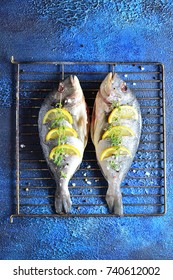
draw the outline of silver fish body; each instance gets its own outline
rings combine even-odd
[[[38,124],[40,143],[42,147],[43,153],[48,165],[51,172],[56,182],[55,203],[55,209],[56,213],[63,213],[61,212],[70,213],[72,203],[68,187],[69,181],[72,177],[79,167],[82,161],[84,150],[86,146],[88,138],[89,128],[89,124],[88,111],[84,96],[78,78],[75,76],[70,76],[59,84],[58,90],[51,93],[47,96],[43,102],[39,112]],[[67,136],[65,140],[65,144],[69,144],[75,147],[80,151],[80,155],[69,155],[67,154],[63,156],[60,166],[57,166],[49,156],[50,152],[57,144],[57,139],[46,141],[46,136],[50,129],[50,123],[43,124],[43,119],[46,113],[51,109],[55,108],[57,104],[61,102],[63,108],[65,108],[71,115],[73,119],[73,124],[71,124],[66,120],[62,120],[60,124],[75,129],[79,137]]]
[[[126,175],[129,170],[139,145],[142,123],[140,107],[137,100],[135,96],[127,86],[125,82],[121,80],[119,76],[115,73],[116,74],[109,73],[101,84],[101,85],[96,97],[92,116],[91,127],[91,137],[96,150],[96,155],[98,163],[104,176],[108,183],[108,189],[106,195],[106,199],[110,212],[119,215],[123,215],[123,209],[121,188],[121,184]],[[134,136],[123,136],[122,139],[121,145],[127,148],[131,153],[131,157],[128,155],[111,156],[106,158],[103,160],[100,159],[101,155],[104,150],[112,145],[110,138],[102,139],[102,136],[108,128],[108,117],[112,110],[112,105],[116,102],[118,102],[119,106],[127,105],[132,106],[136,110],[138,117],[137,119],[120,119],[118,125],[126,126],[132,129],[134,133]],[[114,164],[114,169],[110,163],[110,162]]]

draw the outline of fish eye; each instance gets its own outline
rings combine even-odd
[[[58,90],[58,92],[62,93],[64,91],[64,87],[63,83],[59,83]]]
[[[121,90],[122,92],[126,92],[127,90],[127,88],[126,83],[122,83],[121,86]]]

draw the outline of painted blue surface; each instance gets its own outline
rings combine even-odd
[[[1,156],[0,173],[0,202],[1,208],[0,233],[1,259],[173,259],[173,225],[172,221],[173,203],[173,188],[172,183],[173,175],[172,152],[173,148],[172,115],[173,98],[172,94],[173,88],[172,80],[173,68],[172,50],[173,40],[172,26],[173,20],[173,6],[172,1],[153,0],[149,1],[136,0],[128,1],[72,1],[34,0],[24,1],[11,0],[1,1],[0,14],[0,42],[1,46],[0,61],[0,118],[1,122],[0,145]],[[15,143],[14,120],[14,76],[10,62],[11,55],[20,60],[105,61],[159,61],[165,64],[166,113],[167,129],[167,198],[168,210],[166,215],[162,217],[96,218],[61,218],[55,219],[49,218],[39,219],[35,218],[15,219],[14,224],[9,224],[9,215],[14,212],[13,205],[14,183],[14,147]]]

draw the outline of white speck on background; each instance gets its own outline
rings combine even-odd
[[[87,181],[87,184],[90,185],[91,185],[91,181]]]
[[[20,145],[21,148],[25,148],[26,146],[23,144]]]

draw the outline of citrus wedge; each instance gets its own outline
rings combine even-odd
[[[111,146],[113,147],[109,147],[104,150],[103,151],[100,158],[101,161],[113,155],[117,156],[122,155],[130,155],[128,156],[132,157],[131,153],[128,149],[123,146]]]
[[[56,154],[60,154],[61,153],[65,155],[65,154],[72,155],[76,155],[81,156],[80,151],[75,147],[69,144],[61,144],[63,145],[56,146],[52,149],[49,155],[49,158],[52,159],[54,158]]]
[[[72,128],[65,126],[66,127],[61,128],[63,127],[58,127],[51,130],[47,133],[46,137],[46,141],[48,141],[52,139],[55,139],[62,136],[62,135],[65,136],[72,136],[77,138],[78,135],[76,131]]]
[[[68,121],[71,125],[73,122],[73,120],[71,115],[66,109],[62,108],[54,108],[50,110],[48,110],[43,119],[43,124],[44,124],[51,121],[55,120],[61,117]]]
[[[114,119],[120,118],[121,119],[130,119],[132,118],[137,120],[138,118],[138,114],[136,109],[132,106],[126,105],[121,105],[123,106],[119,106],[119,107],[114,109],[110,114],[108,118],[108,123],[112,123]]]
[[[126,126],[113,126],[110,130],[106,130],[102,137],[102,139],[105,139],[111,137],[112,135],[119,136],[133,136],[135,135],[133,131],[133,130]]]

